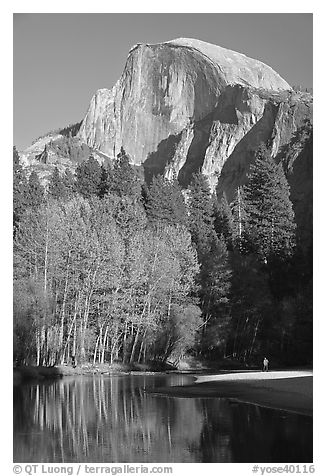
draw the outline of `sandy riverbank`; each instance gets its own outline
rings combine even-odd
[[[201,376],[197,378],[195,383],[190,385],[155,389],[155,393],[180,397],[221,397],[235,399],[239,401],[256,404],[262,406],[290,411],[312,416],[313,410],[313,382],[312,371],[277,371],[265,373],[261,372],[245,372],[217,375]]]

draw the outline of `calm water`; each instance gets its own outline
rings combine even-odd
[[[312,462],[312,418],[286,412],[267,409],[253,405],[236,403],[224,398],[178,398],[147,394],[144,389],[163,386],[188,384],[194,380],[189,375],[145,375],[79,377],[67,378],[46,383],[23,385],[14,388],[14,462],[94,462],[149,462]]]

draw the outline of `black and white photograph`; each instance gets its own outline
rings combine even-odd
[[[6,340],[12,339],[12,458],[10,471],[17,474],[119,474],[139,473],[186,474],[179,463],[246,463],[246,470],[236,473],[260,476],[273,472],[319,474],[314,451],[313,382],[313,12],[305,12],[159,12],[128,13],[48,11],[12,12],[13,38],[13,142],[10,149],[12,212],[9,234],[12,245],[12,325]],[[200,471],[218,475],[219,466],[203,465]]]

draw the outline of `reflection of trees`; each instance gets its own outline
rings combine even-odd
[[[205,462],[286,461],[287,457],[295,462],[302,455],[302,461],[308,461],[311,456],[311,419],[298,418],[295,414],[286,419],[279,417],[279,413],[250,405],[235,405],[224,399],[174,398],[146,393],[143,389],[167,385],[167,376],[139,376],[66,378],[56,382],[16,387],[14,393],[14,429],[15,435],[14,460],[28,462]],[[188,382],[187,377],[175,375],[168,377],[169,384],[178,385]],[[300,432],[300,424],[306,424],[306,430]],[[291,455],[291,443],[296,453]]]
[[[231,431],[232,427],[231,413],[228,401],[224,399],[211,399],[203,401],[203,409],[205,424],[201,433],[201,440],[200,444],[201,450],[201,462],[218,462],[223,463],[232,462],[232,454],[230,446]]]
[[[144,392],[144,387],[167,383],[153,378],[136,376],[128,377],[66,379],[46,385],[42,384],[20,389],[20,399],[16,402],[20,412],[14,427],[16,435],[15,446],[16,460],[28,462],[34,461],[55,462],[87,461],[108,462],[195,461],[191,448],[199,442],[203,421],[202,416],[193,399],[176,399],[151,395]],[[28,407],[32,401],[32,408]]]

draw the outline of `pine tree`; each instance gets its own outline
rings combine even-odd
[[[174,225],[178,224],[183,226],[187,226],[187,212],[184,198],[182,194],[181,189],[177,181],[170,181],[166,179],[161,175],[153,178],[151,185],[150,185],[146,199],[146,211],[150,222],[170,224]]]
[[[211,239],[216,237],[213,222],[213,200],[211,196],[208,182],[204,175],[200,173],[194,174],[188,189],[189,196],[188,198],[189,228],[193,241],[197,247],[197,251],[200,256],[209,252]]]
[[[72,198],[76,191],[76,180],[73,174],[70,169],[67,168],[62,178],[65,188],[65,192],[67,200],[68,199]]]
[[[67,193],[66,187],[63,179],[57,167],[55,167],[53,172],[51,175],[49,182],[48,190],[48,194],[51,198],[56,199],[61,199],[66,197]]]
[[[98,162],[94,157],[90,156],[86,162],[82,162],[76,169],[76,188],[78,192],[85,198],[89,198],[93,195],[98,195],[101,181],[101,168]]]
[[[19,159],[19,155],[15,147],[13,149],[13,219],[14,229],[16,229],[18,225],[20,218],[27,206],[26,199],[27,188],[28,182],[22,166]]]
[[[202,351],[208,356],[207,352],[215,354],[221,352],[219,350],[221,342],[220,336],[216,335],[216,342],[209,342],[209,336],[219,328],[222,320],[224,321],[228,314],[228,298],[231,275],[228,260],[228,251],[222,234],[219,239],[214,228],[213,201],[207,179],[201,173],[193,174],[192,180],[188,189],[188,199],[187,203],[189,215],[189,229],[198,254],[198,258],[201,265],[200,272],[197,276],[198,296],[205,321],[209,323],[203,327],[202,344]],[[225,334],[225,328],[222,333]]]
[[[248,235],[248,216],[247,203],[243,187],[238,187],[236,191],[234,201],[230,205],[232,216],[232,237],[233,249],[237,249],[240,253],[245,254],[252,252],[250,241]]]
[[[34,171],[32,171],[29,177],[26,194],[27,206],[35,208],[37,208],[42,204],[43,204],[45,199],[44,194],[44,189],[39,179],[38,174]]]
[[[109,189],[109,185],[108,180],[109,174],[107,169],[102,163],[101,168],[101,172],[99,188],[98,194],[99,198],[102,198],[108,193]]]
[[[248,230],[250,239],[262,261],[267,262],[271,257],[285,258],[291,256],[294,250],[295,242],[295,227],[294,214],[290,197],[290,190],[281,164],[275,164],[269,152],[263,144],[256,152],[256,159],[251,168],[248,184],[245,188],[245,199],[247,203],[248,223]]]
[[[232,243],[233,227],[233,217],[231,207],[229,204],[225,193],[224,192],[220,200],[215,199],[213,208],[214,218],[214,226],[216,233],[219,238],[223,238],[226,242],[230,249]]]
[[[133,168],[130,163],[130,159],[123,148],[122,146],[120,152],[118,155],[112,172],[112,176],[108,178],[108,188],[109,192],[113,193],[121,197],[127,196],[132,198],[135,202],[141,199],[141,182],[137,174]]]

